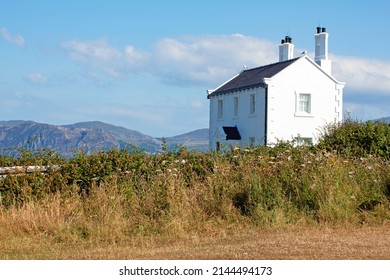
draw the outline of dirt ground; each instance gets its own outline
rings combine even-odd
[[[375,227],[329,228],[302,228],[280,229],[253,229],[231,233],[214,233],[206,237],[192,236],[184,238],[160,238],[156,237],[120,244],[94,243],[69,244],[30,239],[25,239],[14,242],[8,242],[0,241],[0,259],[128,259],[162,259],[166,260],[179,259],[183,260],[194,259],[206,260],[211,259],[247,259],[288,260],[292,259],[321,260],[335,260],[339,259],[366,260],[390,259],[390,224]]]

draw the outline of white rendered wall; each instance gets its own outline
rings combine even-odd
[[[312,138],[314,143],[316,143],[321,128],[327,124],[341,121],[342,115],[342,94],[343,84],[337,84],[334,79],[325,74],[315,65],[315,62],[306,57],[303,57],[271,78],[266,81],[268,85],[268,136],[267,143],[273,145],[279,140],[293,140],[295,137]],[[299,104],[299,93],[304,93],[311,94],[311,114],[299,113],[297,107]]]
[[[215,143],[220,142],[224,146],[228,148],[229,145],[239,145],[244,147],[249,145],[250,136],[256,139],[254,145],[263,145],[265,140],[264,137],[264,130],[265,122],[264,118],[265,114],[265,88],[257,88],[255,89],[248,90],[216,96],[210,98],[210,148],[215,149],[217,144]],[[222,128],[224,126],[237,126],[239,132],[241,136],[241,141],[232,140],[226,141],[226,137]],[[255,113],[251,114],[250,109],[250,97],[253,93],[255,96]],[[218,118],[218,100],[223,100],[223,111],[224,113],[222,118]],[[234,116],[234,97],[238,97],[238,115]]]

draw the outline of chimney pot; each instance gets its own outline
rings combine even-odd
[[[285,36],[285,38],[283,39],[281,39],[281,45],[279,45],[279,62],[280,62],[292,59],[293,58],[294,46],[292,43],[292,38],[289,36]]]
[[[317,34],[321,33],[321,27],[317,27]]]
[[[326,28],[324,26],[322,29],[322,32],[326,32]]]

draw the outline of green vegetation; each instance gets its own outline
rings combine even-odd
[[[206,233],[212,228],[235,226],[278,227],[289,226],[315,226],[320,224],[341,225],[381,224],[390,219],[390,180],[388,127],[373,123],[361,124],[349,123],[341,127],[329,127],[319,145],[308,147],[295,147],[287,143],[282,143],[273,148],[263,147],[242,150],[233,148],[227,153],[198,153],[181,148],[176,151],[164,150],[162,154],[150,155],[137,150],[119,150],[101,151],[90,155],[80,152],[70,159],[64,159],[49,151],[22,152],[18,158],[0,156],[0,166],[27,165],[61,165],[60,169],[49,170],[46,174],[36,173],[9,176],[0,179],[0,236],[19,235],[44,235],[59,242],[77,242],[81,240],[111,242],[120,242],[138,236],[152,236],[159,235],[178,236],[190,233]],[[356,133],[361,133],[362,137],[357,137]]]
[[[322,138],[318,146],[318,147],[332,151],[336,151],[340,154],[345,156],[360,157],[371,155],[382,157],[388,160],[390,159],[390,124],[378,121],[374,122],[369,121],[365,123],[362,123],[349,119],[341,125],[337,124],[330,125],[324,128],[322,132]]]

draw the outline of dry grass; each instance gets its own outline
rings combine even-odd
[[[174,154],[146,155],[112,151],[91,156],[81,156],[66,163],[61,171],[43,175],[10,176],[0,182],[0,259],[390,259],[390,162],[375,157],[361,158],[345,158],[332,153],[301,148],[278,148],[273,150],[235,150],[227,154],[190,154],[184,150]]]
[[[44,236],[34,236],[19,238],[10,238],[0,240],[0,259],[150,259],[275,259],[279,260],[298,259],[369,259],[373,260],[382,259],[390,260],[390,224],[375,227],[319,228],[300,228],[266,229],[253,228],[248,230],[210,232],[208,236],[200,236],[196,235],[178,238],[162,237],[140,237],[121,243],[94,242],[66,243],[59,243]]]

